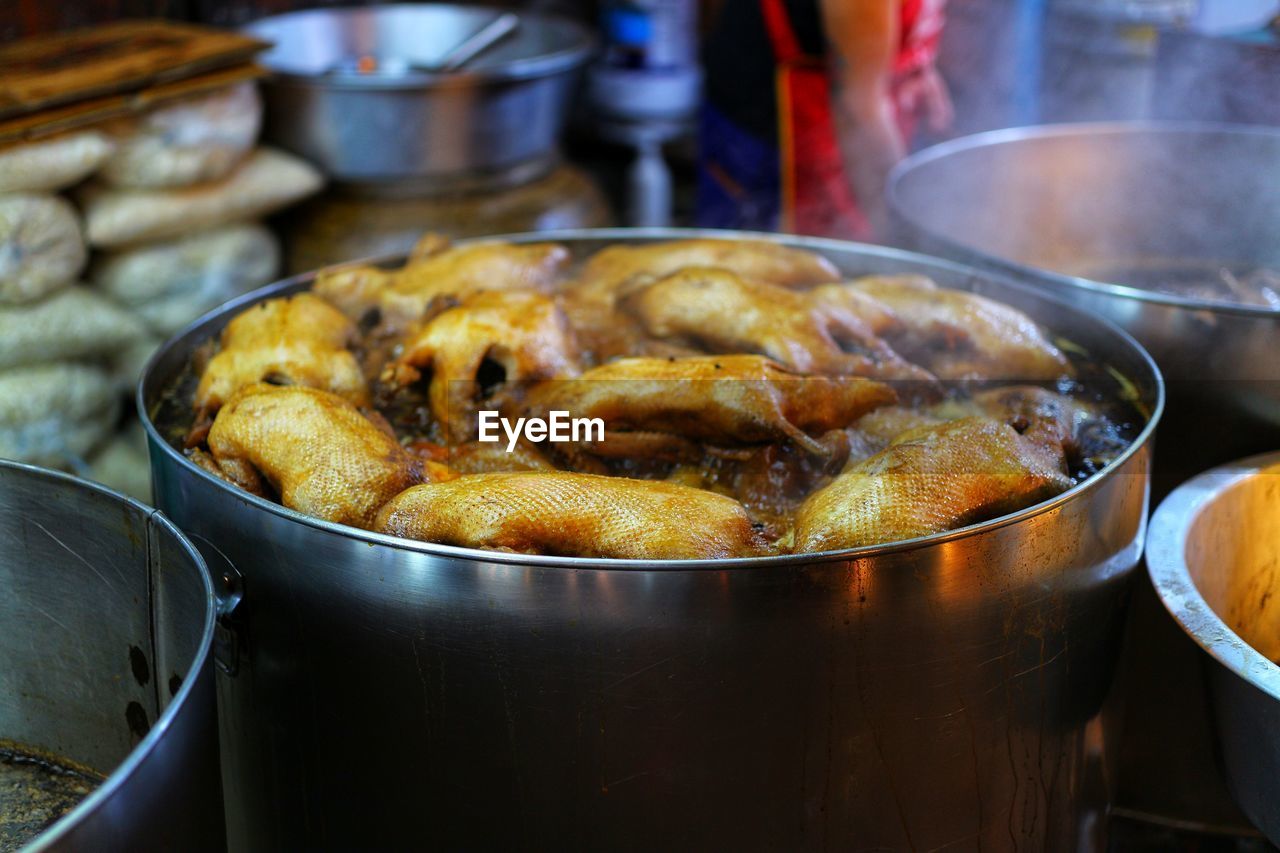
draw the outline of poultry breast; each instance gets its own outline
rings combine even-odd
[[[639,318],[649,334],[661,337],[682,336],[720,352],[758,352],[800,372],[931,382],[933,377],[926,371],[901,359],[873,330],[891,325],[895,319],[871,298],[829,284],[812,292],[796,291],[768,283],[752,281],[726,269],[696,267],[684,269],[644,287],[629,298],[625,305]]]
[[[221,350],[206,365],[195,393],[194,404],[200,414],[198,420],[214,413],[239,389],[265,381],[277,384],[306,386],[330,391],[360,405],[368,403],[368,389],[356,358],[348,348],[356,341],[357,332],[350,320],[326,302],[309,293],[302,293],[292,297],[267,300],[237,315],[221,333]]]
[[[375,529],[382,533],[450,545],[504,549],[524,553],[627,559],[698,559],[752,556],[763,552],[765,545],[741,505],[729,497],[671,483],[563,472],[516,472],[467,475],[449,481],[416,486],[393,498],[378,515]]]
[[[547,243],[519,245],[493,242],[483,242],[450,248],[445,241],[427,241],[401,270],[390,271],[370,266],[344,267],[318,274],[313,289],[316,294],[333,303],[352,319],[361,319],[372,309],[378,309],[383,323],[392,329],[402,330],[459,300],[482,291],[549,290],[570,258],[569,251],[560,245]]]
[[[244,388],[222,407],[208,432],[207,447],[222,476],[246,490],[263,496],[269,486],[285,506],[324,520],[369,528],[379,508],[394,495],[424,480],[424,463],[403,449],[394,436],[380,428],[343,397],[311,388],[257,385]]]
[[[663,359],[637,358],[621,359],[585,372],[577,379],[544,383],[530,390],[528,409],[544,418],[553,410],[570,411],[574,417],[602,418],[607,432],[657,433],[705,441],[722,446],[788,440],[818,454],[824,450],[811,435],[846,426],[871,409],[896,401],[896,393],[885,384],[863,378],[814,376],[789,371],[770,359],[754,354]]]
[[[501,382],[512,382],[572,376],[578,372],[575,349],[565,318],[553,299],[533,291],[479,292],[463,300],[461,304],[436,316],[405,344],[400,356],[386,366],[381,380],[392,387],[403,387],[419,380],[424,369],[430,372],[428,396],[432,412],[456,441],[472,437],[476,430],[476,405],[482,395],[478,375],[485,360],[502,368]]]
[[[1046,339],[1036,322],[1010,306],[965,291],[939,288],[924,276],[898,276],[873,276],[854,280],[844,286],[876,299],[894,313],[904,333],[889,336],[889,340],[902,355],[924,365],[940,378],[951,380],[1046,380],[1072,374],[1066,355]]]
[[[575,328],[582,331],[589,347],[600,360],[624,354],[635,354],[635,321],[615,313],[618,302],[635,286],[689,267],[716,268],[730,271],[753,280],[788,287],[800,287],[839,280],[838,270],[826,259],[816,254],[767,241],[691,239],[636,246],[612,246],[594,254],[566,289],[566,309]]]
[[[801,506],[795,517],[793,548],[798,552],[816,552],[898,541],[946,531],[1024,508],[1065,490],[1072,485],[1061,445],[1042,435],[1023,435],[1005,421],[987,417],[970,417],[940,424],[923,426],[898,435],[885,450],[846,469],[834,482],[811,495]]]
[[[850,279],[820,254],[762,239],[711,238],[603,246],[572,269],[569,249],[559,244],[484,241],[455,246],[439,234],[427,234],[398,271],[358,265],[319,273],[311,294],[267,301],[234,317],[200,375],[187,457],[213,475],[317,517],[428,541],[531,553],[649,559],[804,553],[886,543],[939,533],[1028,507],[1100,472],[1124,452],[1142,416],[1122,400],[1107,400],[1099,391],[1124,383],[1090,364],[1075,377],[1076,353],[1016,308],[915,275],[875,275]]]

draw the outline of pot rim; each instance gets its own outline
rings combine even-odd
[[[1201,594],[1191,575],[1186,559],[1185,546],[1192,527],[1202,512],[1219,497],[1242,482],[1280,465],[1279,451],[1252,456],[1205,471],[1182,484],[1167,496],[1153,514],[1147,534],[1146,561],[1150,578],[1166,610],[1192,640],[1223,667],[1276,700],[1280,700],[1280,667],[1244,640],[1222,620]]]
[[[171,535],[196,567],[205,600],[204,625],[199,642],[199,650],[184,673],[181,685],[144,737],[105,778],[102,783],[72,809],[32,839],[21,849],[30,853],[55,847],[65,836],[117,794],[155,750],[172,725],[178,713],[185,707],[197,681],[196,675],[211,659],[217,609],[217,603],[207,565],[199,551],[182,531],[159,510],[103,485],[62,472],[10,460],[0,459],[0,468],[22,471],[46,480],[60,481],[84,490],[96,492],[139,512],[146,525],[154,523]]]
[[[915,169],[963,152],[1019,143],[1025,140],[1058,139],[1109,136],[1135,136],[1140,134],[1221,136],[1234,137],[1271,137],[1280,145],[1280,130],[1268,126],[1202,121],[1147,120],[1065,123],[996,129],[948,140],[913,153],[897,163],[890,172],[886,191],[889,206],[895,215],[912,229],[969,262],[995,267],[1003,272],[1067,288],[1072,288],[1119,298],[1189,310],[1280,321],[1280,309],[1227,302],[1197,299],[1057,272],[1047,268],[1028,265],[989,253],[944,235],[920,223],[915,216],[908,214],[902,196],[901,185]]]
[[[260,58],[259,63],[270,72],[267,78],[269,83],[320,92],[333,91],[374,93],[381,92],[416,92],[427,95],[431,92],[462,89],[472,90],[479,86],[532,81],[574,71],[586,64],[596,51],[597,38],[577,20],[555,13],[525,10],[520,12],[522,19],[537,19],[572,32],[575,44],[560,50],[514,60],[497,67],[473,71],[437,72],[412,70],[394,77],[312,74],[281,69]],[[460,11],[469,14],[480,10],[498,13],[509,10],[495,7],[437,3],[425,4],[393,3],[384,5],[325,7],[297,10],[258,19],[244,26],[242,32],[260,38],[264,37],[258,30],[259,25],[310,16],[341,18],[353,13],[366,13],[419,8],[426,4],[433,8]]]
[[[234,312],[312,279],[314,271],[296,275],[240,296],[199,317],[161,345],[147,361],[136,388],[135,403],[150,446],[158,448],[185,469],[248,504],[278,516],[332,534],[386,546],[446,557],[532,567],[600,570],[706,570],[755,569],[858,560],[946,543],[1017,523],[1050,512],[1081,495],[1101,487],[1148,444],[1165,409],[1165,381],[1153,358],[1131,335],[1102,317],[1089,317],[1131,350],[1148,370],[1154,383],[1154,401],[1145,426],[1128,446],[1101,471],[1056,496],[1016,512],[949,531],[887,543],[831,551],[722,559],[622,559],[522,554],[433,543],[386,535],[312,517],[249,493],[208,473],[172,447],[159,433],[152,421],[145,394],[149,379],[160,360],[172,350],[181,348],[202,332],[202,327],[217,316]],[[960,275],[994,281],[1064,308],[1069,313],[1082,313],[1061,299],[1036,288],[957,263],[889,247],[835,239],[733,230],[649,227],[580,229],[495,235],[457,242],[464,243],[505,240],[532,242],[589,240],[762,239],[821,252],[824,248],[840,252],[852,250],[886,259],[920,263]],[[402,262],[404,254],[355,260],[337,266]]]

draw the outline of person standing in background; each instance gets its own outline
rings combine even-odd
[[[920,119],[936,132],[951,123],[951,104],[935,64],[942,28],[944,0],[722,0],[714,9],[704,53],[706,92],[700,126],[697,212],[699,226],[741,228],[862,239],[884,236],[887,224],[883,190],[888,172],[903,155]]]

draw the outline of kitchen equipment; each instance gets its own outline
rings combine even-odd
[[[1280,171],[1280,131],[1196,124],[1114,123],[994,131],[947,142],[906,158],[890,177],[889,201],[908,245],[1025,278],[1087,312],[1110,319],[1135,336],[1154,356],[1169,384],[1170,408],[1162,432],[1163,453],[1156,471],[1158,490],[1166,490],[1195,472],[1231,458],[1270,449],[1280,422],[1280,311],[1158,292],[1151,284],[1175,283],[1193,273],[1211,281],[1222,267],[1280,269],[1280,183],[1264,178]],[[1213,418],[1213,440],[1204,437],[1205,417]]]
[[[827,554],[716,561],[610,561],[517,555],[406,541],[319,521],[241,492],[197,468],[169,443],[180,430],[166,410],[190,411],[172,384],[186,376],[193,352],[249,304],[309,286],[303,275],[230,303],[174,338],[154,357],[138,392],[147,425],[158,506],[207,548],[211,559],[244,575],[244,604],[228,617],[239,670],[218,680],[231,847],[438,845],[444,847],[771,849],[966,845],[1070,849],[1094,839],[1110,742],[1106,698],[1131,574],[1143,545],[1151,432],[1163,406],[1162,382],[1147,355],[1119,330],[1034,291],[948,263],[889,249],[819,239],[750,235],[819,251],[850,274],[917,272],[1015,304],[1126,376],[1150,419],[1132,446],[1103,473],[1050,501],[1002,519],[911,542]],[[554,234],[580,255],[608,245],[700,236],[744,237],[732,232],[618,229]]]
[[[614,0],[602,4],[599,17],[603,44],[599,59],[588,70],[586,96],[597,133],[605,140],[633,149],[634,155],[626,176],[626,223],[633,226],[664,226],[672,224],[673,182],[662,147],[691,133],[701,97],[702,71],[698,57],[698,4],[692,0]]]
[[[1209,657],[1200,656],[1208,672],[1209,697],[1217,738],[1230,789],[1249,819],[1275,844],[1280,842],[1280,696],[1280,603],[1280,452],[1238,461],[1197,476],[1167,496],[1152,518],[1146,559],[1152,581],[1170,615]]]
[[[566,120],[578,69],[588,60],[593,42],[587,30],[574,22],[544,13],[520,12],[518,28],[473,57],[458,71],[430,71],[500,15],[500,10],[440,4],[407,4],[300,11],[266,18],[247,26],[247,33],[275,43],[261,60],[274,73],[264,86],[267,114],[266,138],[320,165],[335,181],[392,184],[403,179],[441,179],[488,174],[539,164],[544,173],[555,163],[557,138]],[[345,73],[354,58],[378,73]]]
[[[531,180],[517,172],[500,181],[491,175],[465,187],[452,179],[452,188],[406,187],[403,196],[390,186],[372,192],[353,187],[330,190],[290,211],[289,216],[278,223],[288,249],[286,270],[301,272],[357,258],[408,253],[422,235],[430,230],[457,239],[505,232],[558,230],[607,226],[613,223],[612,213],[601,189],[584,170],[564,162],[543,175],[539,165]]]
[[[25,751],[49,754],[107,775],[105,780],[78,806],[32,840],[31,850],[223,850],[225,838],[218,771],[211,647],[214,631],[214,599],[203,561],[188,541],[159,513],[125,497],[67,475],[0,460],[0,654],[0,739]]]
[[[1280,169],[1280,133],[1263,129],[1194,124],[1114,123],[994,131],[948,142],[906,158],[890,177],[889,202],[906,244],[1022,278],[1092,314],[1110,319],[1135,336],[1157,360],[1167,381],[1169,404],[1161,429],[1152,489],[1160,497],[1197,472],[1232,459],[1273,448],[1280,417],[1280,316],[1265,309],[1163,294],[1127,284],[1131,275],[1143,286],[1195,272],[1212,277],[1223,263],[1280,268],[1280,185],[1261,177]],[[1152,819],[1219,830],[1233,828],[1237,819],[1212,757],[1198,745],[1210,737],[1210,726],[1200,707],[1201,684],[1193,650],[1160,607],[1144,580],[1133,603],[1123,687],[1127,699],[1117,807]],[[1184,745],[1170,750],[1171,738]]]
[[[434,70],[445,71],[456,71],[496,44],[514,33],[519,25],[519,16],[514,13],[500,13],[491,21],[446,53]]]

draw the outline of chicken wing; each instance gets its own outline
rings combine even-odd
[[[816,454],[823,449],[811,436],[848,425],[869,410],[894,402],[897,396],[889,386],[864,378],[812,376],[790,371],[770,359],[756,355],[729,355],[668,359],[633,358],[618,360],[585,372],[578,379],[545,383],[529,392],[529,410],[543,417],[555,409],[570,412],[572,417],[601,418],[609,432],[653,432],[701,440],[720,446],[790,440]]]
[[[209,451],[224,477],[248,491],[264,495],[270,487],[285,506],[324,520],[369,528],[380,506],[405,489],[424,481],[431,467],[403,449],[395,437],[377,426],[345,398],[311,388],[256,385],[242,389],[220,409],[207,437]]]
[[[753,280],[788,287],[800,287],[839,280],[838,270],[826,259],[816,254],[767,241],[692,239],[638,246],[615,245],[592,256],[566,291],[566,309],[575,328],[583,331],[589,347],[600,360],[634,351],[635,321],[615,316],[616,303],[636,285],[667,276],[687,267],[709,267],[728,270]]]
[[[867,296],[829,285],[812,292],[797,292],[777,285],[751,281],[730,270],[696,267],[683,269],[644,288],[625,301],[626,307],[640,319],[648,333],[662,338],[678,336],[694,340],[718,352],[759,352],[798,372],[834,375],[856,375],[882,379],[906,379],[931,382],[932,375],[905,361],[874,333],[872,324],[892,325],[893,317]]]
[[[562,472],[517,472],[468,475],[446,482],[414,487],[393,498],[378,515],[375,530],[392,535],[458,546],[504,549],[524,553],[620,559],[701,559],[752,556],[763,552],[765,545],[742,506],[728,497],[670,483]]]
[[[915,429],[899,435],[884,451],[849,467],[833,483],[809,496],[795,516],[793,547],[796,552],[816,552],[898,541],[946,531],[1024,508],[1066,490],[1072,485],[1061,446],[1041,436],[1023,435],[1007,423],[991,418],[973,417]]]
[[[332,303],[353,319],[361,319],[372,309],[378,309],[384,324],[395,330],[402,330],[461,299],[482,291],[548,290],[570,259],[570,252],[563,246],[549,243],[525,244],[482,242],[446,249],[440,241],[423,241],[409,262],[400,270],[390,271],[366,265],[346,267],[320,273],[312,289],[316,294]]]
[[[326,302],[306,292],[292,297],[268,300],[244,311],[233,319],[221,333],[221,350],[208,362],[193,398],[201,420],[216,411],[239,389],[261,382],[318,388],[338,394],[360,406],[368,403],[368,389],[356,358],[347,348],[355,342],[357,331],[350,320]]]
[[[428,322],[405,345],[400,356],[386,366],[381,379],[391,387],[403,387],[419,380],[423,370],[430,370],[429,401],[432,413],[457,441],[473,436],[476,426],[476,404],[481,396],[480,369],[486,361],[501,367],[502,374],[496,381],[511,382],[573,376],[578,372],[575,349],[565,317],[553,299],[533,291],[478,292]]]
[[[922,276],[870,276],[843,285],[875,299],[895,314],[904,331],[899,334],[889,333],[888,340],[899,353],[928,368],[942,379],[1045,380],[1071,374],[1071,367],[1065,355],[1047,339],[1038,325],[1023,313],[1007,305],[964,291],[940,288]]]

